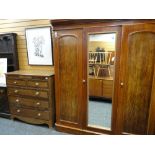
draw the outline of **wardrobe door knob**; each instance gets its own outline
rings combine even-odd
[[[86,83],[86,80],[83,79],[82,82],[85,83]]]
[[[122,86],[125,84],[122,82],[119,84]]]

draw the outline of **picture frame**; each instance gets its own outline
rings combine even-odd
[[[25,29],[25,33],[27,49],[28,64],[31,65],[49,65],[53,66],[53,56],[52,41],[51,32],[52,34],[51,27],[49,26],[45,27],[41,27],[29,28]]]

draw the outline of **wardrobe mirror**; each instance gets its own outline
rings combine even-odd
[[[109,130],[111,130],[112,106],[113,86],[114,80],[114,69],[116,49],[115,45],[116,43],[116,33],[98,33],[92,34],[92,33],[88,35],[88,48],[87,46],[88,52],[88,95],[89,99],[88,108],[88,126],[98,128],[103,128]]]

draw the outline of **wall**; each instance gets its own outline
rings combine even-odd
[[[25,36],[25,28],[38,27],[47,26],[51,26],[50,24],[50,20],[46,19],[36,19],[38,20],[32,19],[30,20],[26,19],[16,20],[12,20],[2,19],[4,20],[0,20],[0,33],[17,33],[17,45],[19,61],[19,68],[23,70],[27,70],[25,69],[32,70],[54,70],[54,67],[52,66],[32,66],[28,65],[27,52]]]

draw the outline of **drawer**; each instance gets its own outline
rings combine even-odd
[[[17,79],[7,79],[7,85],[21,86],[25,86],[26,85],[26,81]]]
[[[51,78],[47,76],[43,77],[45,76],[41,77],[43,76],[38,76],[24,75],[7,75],[7,79],[11,79],[24,80],[22,79],[29,80],[35,80],[48,81],[48,79]]]
[[[48,111],[44,111],[34,110],[21,108],[13,107],[12,105],[11,109],[11,113],[15,115],[26,117],[34,118],[38,119],[49,120],[49,112]]]
[[[46,77],[36,76],[32,76],[32,78],[30,79],[35,80],[48,81],[48,79],[51,77]]]
[[[47,100],[48,96],[48,92],[46,91],[37,90],[27,89],[13,88],[8,88],[8,95],[17,95],[28,96],[42,98],[46,98]]]
[[[103,95],[102,93],[103,97],[108,98],[112,98],[113,90],[111,89],[103,89]]]
[[[103,97],[106,98],[112,99],[112,93],[110,92],[103,92]]]
[[[113,87],[113,80],[103,80],[103,86],[108,86]]]
[[[44,81],[39,81],[35,80],[37,81],[29,81],[27,82],[27,86],[31,87],[42,88],[48,88],[48,82]]]
[[[104,84],[102,88],[104,92],[106,90],[112,91],[113,90],[113,86],[104,86]]]
[[[9,96],[9,101],[11,104],[15,104],[15,106],[19,106],[32,107],[36,108],[47,109],[49,106],[48,101],[39,100],[35,99],[23,98],[19,97]]]
[[[30,76],[16,75],[6,75],[8,80],[24,80],[31,79],[31,77]]]

